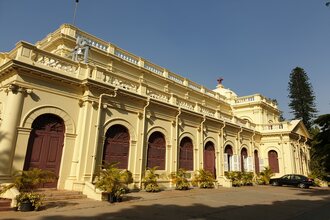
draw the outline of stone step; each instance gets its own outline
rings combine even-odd
[[[83,199],[87,198],[87,196],[83,195],[81,192],[73,191],[60,190],[52,189],[39,189],[37,192],[41,193],[45,195],[45,199],[44,200],[45,202],[50,201],[66,200]]]
[[[83,195],[58,195],[54,196],[45,196],[44,200],[45,202],[49,201],[68,200],[83,199],[87,198],[87,196]]]
[[[0,211],[9,211],[14,210],[10,207],[11,201],[12,200],[6,199],[0,199]]]

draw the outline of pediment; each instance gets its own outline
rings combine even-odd
[[[307,129],[303,123],[303,122],[299,120],[300,121],[296,122],[294,128],[292,129],[292,133],[293,132],[302,136],[306,137],[310,139],[310,135]],[[292,122],[294,122],[293,120]]]

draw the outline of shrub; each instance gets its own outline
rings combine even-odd
[[[120,170],[120,169],[116,167],[118,163],[108,163],[103,166],[103,169],[100,169],[99,173],[97,175],[97,181],[95,182],[95,186],[101,190],[106,192],[115,197],[118,198],[124,193],[128,192],[128,184],[132,183],[133,181],[132,174],[130,171],[126,170]]]
[[[172,173],[170,176],[170,177],[172,181],[176,186],[176,188],[174,189],[181,190],[188,190],[190,186],[190,184],[187,178],[187,173],[185,169],[179,169],[176,173]]]
[[[252,185],[253,179],[253,173],[251,172],[232,171],[231,171],[229,172],[225,172],[225,176],[232,181],[232,185],[235,186],[243,186]]]
[[[225,174],[226,178],[230,179],[232,181],[232,185],[237,187],[242,185],[242,173],[239,171],[228,171],[230,172],[225,172]]]
[[[33,191],[41,186],[41,184],[46,183],[54,182],[57,177],[53,172],[47,170],[43,170],[38,168],[33,168],[26,171],[19,171],[15,172],[13,176],[14,180],[11,184],[1,187],[0,194],[4,193],[4,192],[13,187],[16,187],[20,193],[16,198],[18,207],[20,207],[22,203],[26,201],[30,201],[35,210],[38,210],[42,203],[44,196],[45,195],[33,192]]]
[[[152,168],[148,168],[145,174],[144,181],[144,187],[147,192],[159,192],[160,190],[160,188],[157,182],[158,178],[159,178],[159,174],[156,174],[157,166],[156,166]]]
[[[242,175],[242,182],[243,186],[249,186],[253,185],[253,172],[243,172]]]
[[[269,182],[272,176],[274,176],[274,174],[270,168],[269,167],[265,167],[264,170],[257,175],[256,174],[255,181],[256,183],[260,185],[269,184]]]
[[[15,187],[21,192],[31,192],[40,187],[41,184],[53,182],[57,179],[56,175],[52,172],[47,170],[43,170],[38,168],[32,168],[32,169],[25,171],[19,171],[15,172],[13,176],[14,178],[14,182],[6,187],[8,189],[14,187]]]
[[[195,173],[193,178],[192,180],[192,184],[201,188],[214,188],[214,184],[216,180],[214,178],[213,174],[210,172],[203,169],[200,169]]]

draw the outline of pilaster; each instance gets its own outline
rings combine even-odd
[[[12,172],[12,163],[16,146],[17,128],[19,124],[21,117],[23,103],[24,95],[28,93],[28,90],[17,85],[11,84],[7,89],[7,99],[5,105],[6,106],[4,111],[2,125],[1,124],[0,135],[1,135],[0,140],[0,176],[5,178],[10,176]]]

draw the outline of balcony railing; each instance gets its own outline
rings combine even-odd
[[[235,99],[235,103],[242,103],[251,102],[255,101],[255,97],[253,96],[244,96],[246,97],[241,97],[236,100]]]
[[[138,58],[123,51],[119,49],[115,49],[114,53],[117,57],[121,57],[120,58],[136,65],[138,65],[139,58],[138,60]]]
[[[77,33],[76,38],[81,37],[83,37],[87,41],[89,45],[97,48],[106,52],[108,51],[108,45],[105,44],[96,39],[92,39],[92,38],[85,35],[81,35],[80,33]]]
[[[126,90],[131,92],[149,96],[150,98],[169,103],[185,109],[215,118],[224,120],[229,123],[234,123],[240,126],[248,128],[255,128],[262,131],[273,130],[280,130],[288,128],[288,124],[282,123],[267,125],[258,125],[238,119],[233,120],[233,118],[230,114],[218,112],[213,108],[208,106],[199,105],[185,97],[175,97],[162,90],[154,90],[150,89],[146,91],[140,88],[140,84],[135,75],[123,77],[114,74],[106,67],[102,67],[95,65],[87,65],[83,63],[79,63],[75,62],[70,59],[39,49],[36,46],[26,43],[21,42],[11,53],[17,59],[38,66],[44,66],[47,68],[51,68],[61,74],[81,79],[91,78],[91,79]],[[140,67],[144,68],[150,72],[161,76],[176,83],[208,96],[220,100],[226,100],[221,95],[187,79],[158,66],[118,48],[110,44],[106,45],[102,42],[94,39],[90,35],[86,36],[81,32],[82,37],[89,37],[94,43],[95,47],[101,50],[106,50],[111,54]],[[251,96],[241,97],[236,100],[236,103],[241,103],[257,101],[264,101],[270,104],[274,103],[258,94]]]
[[[77,71],[78,67],[78,65],[74,62],[70,62],[70,60],[63,59],[62,57],[58,56],[54,56],[53,54],[42,52],[41,53],[40,51],[36,53],[35,62],[35,63],[40,64],[53,68],[64,71],[70,73],[74,73]]]
[[[240,97],[235,100],[235,104],[250,103],[260,101],[266,103],[271,106],[275,108],[277,108],[277,104],[271,100],[259,94],[257,94],[253,95]]]
[[[81,31],[75,30],[77,33],[74,37],[80,36],[88,40],[89,43],[94,47],[107,52],[116,56],[135,65],[142,67],[151,72],[162,76],[174,82],[188,87],[198,92],[200,92],[219,100],[225,100],[225,97],[210,90],[204,88],[196,83],[186,79],[183,77],[172,72],[170,72],[161,67],[146,60],[140,57],[134,55],[114,45],[109,43],[107,44],[103,41],[87,33]],[[71,33],[67,29],[66,32]],[[69,28],[75,28],[70,26]]]
[[[151,64],[147,62],[144,62],[144,68],[150,71],[159,75],[163,75],[164,70],[155,66],[156,65]]]
[[[270,131],[285,130],[289,130],[289,127],[290,125],[288,121],[286,121],[284,122],[276,123],[266,124],[259,125],[261,126],[261,130],[264,131]]]

